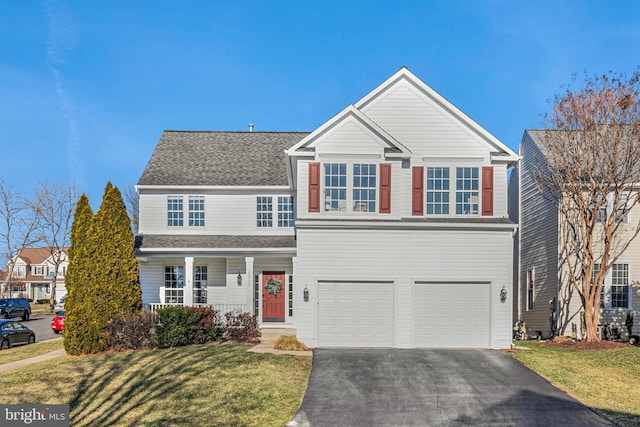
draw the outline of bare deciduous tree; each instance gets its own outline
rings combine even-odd
[[[585,76],[584,84],[578,89],[569,88],[565,93],[555,96],[552,102],[552,112],[546,116],[548,131],[544,132],[542,151],[544,155],[534,160],[537,164],[534,175],[538,189],[558,206],[560,217],[561,274],[564,284],[579,295],[584,315],[587,341],[598,341],[597,327],[600,321],[601,293],[606,275],[640,231],[640,223],[628,224],[628,214],[640,201],[640,72],[636,72],[630,77],[622,75]]]
[[[124,194],[124,199],[127,209],[127,213],[129,217],[131,222],[131,226],[134,236],[138,234],[139,218],[139,200],[137,192],[134,185],[130,185],[126,187]]]
[[[37,232],[37,237],[39,241],[45,244],[50,254],[50,262],[52,266],[51,293],[49,304],[52,309],[55,305],[55,297],[60,264],[66,259],[65,249],[70,245],[70,238],[76,201],[80,195],[76,185],[65,185],[42,182],[36,192],[31,207],[33,212],[39,212],[39,218]]]
[[[2,258],[3,262],[7,262],[7,267],[4,285],[0,291],[0,295],[5,296],[9,296],[14,268],[17,259],[24,248],[34,245],[38,239],[35,232],[39,219],[39,210],[33,210],[28,200],[11,185],[0,179],[0,237],[2,248]]]

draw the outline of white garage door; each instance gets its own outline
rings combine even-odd
[[[415,347],[440,348],[490,348],[490,284],[484,283],[477,284],[469,283],[415,283],[414,304],[415,322],[414,327]]]
[[[393,347],[393,283],[345,283],[319,282],[318,309],[318,346],[323,347]]]

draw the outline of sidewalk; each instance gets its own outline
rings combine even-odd
[[[37,356],[34,357],[16,361],[3,364],[0,364],[0,372],[9,370],[14,369],[36,363],[67,355],[64,349],[60,349],[54,351]]]

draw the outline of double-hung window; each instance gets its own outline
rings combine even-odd
[[[624,309],[629,308],[629,264],[613,264],[611,274],[611,299],[610,304],[611,308],[622,308]]]
[[[167,197],[167,225],[170,227],[180,227],[184,225],[183,212],[183,196],[171,196],[171,195]]]
[[[257,227],[273,227],[273,205],[271,196],[258,196],[257,199],[256,211]]]
[[[426,215],[478,215],[480,204],[480,167],[459,167],[435,166],[428,166],[426,169],[426,195],[425,199]],[[453,184],[451,180],[455,180]]]
[[[43,276],[44,274],[44,267],[41,265],[37,266],[33,266],[33,273],[34,275]]]
[[[294,227],[294,209],[293,196],[278,196],[278,227]]]
[[[324,210],[326,211],[339,212],[346,212],[347,182],[347,165],[344,163],[324,163],[324,195],[325,199]]]
[[[450,190],[449,179],[449,167],[427,167],[427,174],[426,211],[427,215],[449,215],[449,194]]]
[[[597,199],[598,200],[597,204],[599,208],[596,214],[596,223],[602,224],[607,221],[608,212],[611,212],[611,209],[614,209],[614,200],[615,198],[613,194],[609,194],[606,198],[600,194]],[[629,197],[627,193],[623,193],[619,196],[617,204],[615,207],[616,212],[615,219],[616,222],[622,224],[629,224],[628,209],[628,201]],[[592,212],[595,207],[596,203],[592,203],[590,208]]]
[[[324,212],[359,213],[375,213],[377,209],[378,175],[378,165],[366,163],[324,163]]]
[[[456,167],[456,215],[478,215],[479,197],[479,168],[475,167]]]
[[[610,270],[605,278],[601,294],[601,307],[605,309],[628,309],[631,307],[630,294],[631,284],[630,273],[630,265],[627,263],[617,263],[612,265]],[[597,271],[601,268],[600,264],[595,264],[594,273],[594,278]]]
[[[204,200],[204,196],[188,196],[189,218],[189,226],[201,227],[205,227],[205,215]]]
[[[376,179],[376,164],[353,164],[353,210],[356,212],[376,212],[376,190],[377,186]]]
[[[276,226],[281,228],[294,226],[294,203],[293,196],[257,196],[256,201],[256,225],[260,228],[267,228]],[[274,207],[274,197],[277,200]]]

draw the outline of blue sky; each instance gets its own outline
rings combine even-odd
[[[4,1],[0,6],[0,108],[1,178],[28,194],[42,181],[78,184],[97,208],[107,180],[123,189],[137,182],[163,130],[246,130],[250,122],[260,131],[311,131],[370,91],[403,65],[515,151],[525,128],[543,127],[542,116],[549,108],[548,100],[570,83],[573,73],[635,72],[640,62],[640,1],[478,1],[467,0],[423,1],[166,1],[51,1]]]

